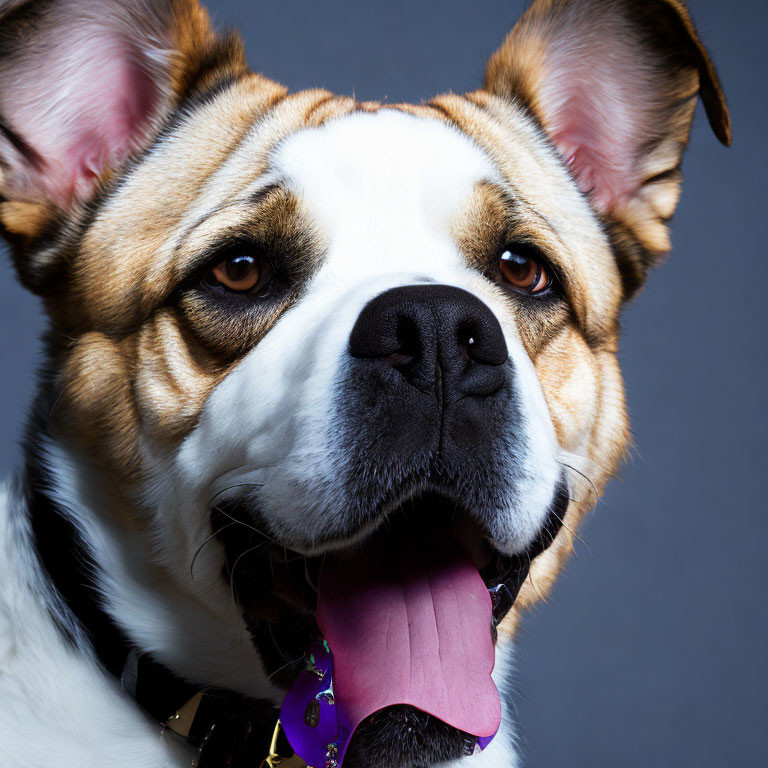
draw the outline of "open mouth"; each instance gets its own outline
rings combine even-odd
[[[497,627],[512,607],[534,557],[550,545],[558,531],[568,503],[567,492],[559,491],[538,537],[523,554],[508,556],[496,551],[470,513],[442,493],[428,492],[407,500],[361,542],[311,558],[281,547],[253,525],[253,513],[233,505],[213,512],[213,526],[225,548],[228,573],[249,630],[273,683],[289,690],[307,665],[305,655],[311,644],[326,641],[333,655],[336,704],[344,711],[349,732],[354,732],[343,765],[376,766],[384,753],[388,765],[409,765],[418,754],[419,764],[426,765],[471,754],[480,739],[493,737],[501,713],[498,695],[491,679]],[[307,722],[314,728],[312,708],[307,706]],[[249,526],[230,524],[233,518]]]

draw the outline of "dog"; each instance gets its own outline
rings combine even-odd
[[[2,486],[0,505],[0,755],[8,768],[268,765],[361,768],[518,765],[510,689],[513,637],[522,612],[547,594],[571,550],[573,533],[622,460],[630,438],[617,351],[621,310],[670,247],[667,226],[679,198],[681,162],[699,95],[718,140],[731,143],[730,117],[718,77],[682,0],[535,0],[487,64],[485,84],[473,93],[442,95],[419,105],[363,103],[321,90],[294,93],[248,69],[238,36],[216,34],[196,0],[5,0],[0,5],[0,223],[21,283],[41,298],[50,321],[42,370],[25,440],[25,473]]]

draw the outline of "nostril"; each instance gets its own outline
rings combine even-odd
[[[473,359],[473,353],[477,345],[476,336],[474,329],[466,325],[462,325],[457,330],[457,343],[460,353],[465,360],[469,362]]]
[[[406,366],[412,363],[414,359],[414,356],[398,349],[386,357],[385,361],[395,368]]]
[[[398,319],[396,333],[397,340],[399,344],[398,353],[412,357],[416,357],[420,353],[421,344],[420,333],[417,323],[410,317],[401,315]]]
[[[501,327],[495,317],[489,313],[480,315],[468,322],[462,323],[457,330],[457,343],[462,354],[468,361],[484,365],[495,366],[501,365],[506,361],[508,354],[506,343]]]
[[[395,350],[386,356],[386,361],[394,367],[398,367],[410,364],[414,359],[418,358],[421,352],[421,343],[419,330],[417,324],[410,318],[406,316],[398,316],[395,331],[395,339],[397,346]]]

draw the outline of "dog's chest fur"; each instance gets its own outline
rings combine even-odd
[[[62,618],[61,608],[52,603],[52,593],[34,563],[36,559],[23,496],[15,483],[6,482],[0,490],[0,667],[0,756],[4,764],[18,768],[38,768],[54,764],[69,768],[83,768],[87,766],[153,766],[190,766],[192,757],[182,753],[176,742],[161,740],[159,725],[151,722],[120,690],[116,680],[104,672],[92,654],[75,649],[65,642],[53,615]]]

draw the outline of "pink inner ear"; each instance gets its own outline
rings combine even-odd
[[[536,97],[538,111],[555,144],[575,174],[581,191],[589,194],[595,208],[603,214],[622,206],[638,189],[642,181],[637,160],[645,138],[653,132],[654,106],[651,83],[652,73],[643,63],[632,30],[598,17],[590,30],[578,29],[584,21],[571,18],[572,23],[556,31],[549,40],[544,70]]]
[[[54,186],[69,196],[87,194],[96,178],[105,167],[118,165],[133,146],[157,102],[159,94],[157,88],[125,46],[117,40],[113,46],[105,46],[99,53],[105,57],[103,66],[94,67],[88,80],[72,100],[72,108],[77,117],[61,160],[60,177],[54,180]]]
[[[3,110],[16,130],[42,158],[43,162],[39,168],[25,168],[21,175],[32,194],[41,194],[63,207],[77,199],[84,199],[92,190],[95,180],[104,169],[119,164],[138,143],[149,117],[158,104],[161,94],[158,83],[151,73],[149,51],[143,51],[120,30],[102,25],[90,20],[59,31],[35,51],[29,51],[20,67],[20,75],[5,84],[5,93],[0,96]]]
[[[606,212],[618,206],[636,190],[637,182],[633,167],[634,159],[627,142],[633,128],[631,121],[601,110],[601,104],[582,92],[567,99],[562,110],[553,122],[553,140],[573,172],[582,192],[590,195],[593,205],[602,212]]]

